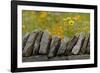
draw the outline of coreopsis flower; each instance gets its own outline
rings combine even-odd
[[[67,19],[68,18],[63,18],[63,23],[64,27],[66,27],[68,22]]]
[[[74,20],[70,20],[69,19],[68,24],[72,26],[73,24],[74,26],[75,22]]]
[[[71,18],[73,17],[68,17],[65,19],[64,17],[63,21],[64,19],[64,26],[66,27],[70,25],[71,25],[71,26],[75,24],[75,21]]]

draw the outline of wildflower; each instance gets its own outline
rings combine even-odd
[[[63,23],[66,28],[67,25],[67,21],[68,23],[67,18],[63,18]]]
[[[42,18],[45,18],[47,16],[47,12],[40,12],[40,16],[38,17]]]
[[[75,21],[73,20],[69,20],[68,23],[70,25],[74,25],[75,23]]]
[[[66,24],[73,25],[74,24],[74,20],[73,22],[72,17],[68,17],[63,19],[64,21],[64,26],[67,27],[68,25]]]
[[[53,27],[51,32],[53,36],[54,35],[59,36],[63,39],[63,35],[64,37],[63,33],[63,29],[61,25],[55,25],[54,28]]]

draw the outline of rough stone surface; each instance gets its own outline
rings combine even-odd
[[[88,44],[89,38],[89,34],[87,34],[84,41],[81,49],[79,53],[81,54],[85,54]]]
[[[68,56],[68,60],[77,60],[86,59],[90,59],[90,55],[70,55],[72,56]]]
[[[36,56],[24,57],[23,56],[22,61],[25,62],[35,62],[44,61],[48,61],[48,57],[45,55],[34,55]]]
[[[47,29],[46,32],[45,30],[42,36],[42,38],[40,44],[39,54],[47,54],[49,49],[51,39],[51,35],[49,31],[48,33]]]
[[[49,57],[48,61],[57,61],[64,60],[62,61],[67,60],[68,60],[68,57],[66,56],[58,56],[50,58]]]
[[[33,46],[33,55],[37,55],[38,54],[39,46],[40,48],[40,43],[42,36],[43,32],[40,30],[36,38],[35,42]]]
[[[83,41],[85,33],[84,35],[84,33],[80,33],[80,34],[79,38],[76,44],[73,48],[72,50],[72,54],[78,54],[81,48]]]
[[[89,59],[90,57],[90,37],[89,33],[86,37],[84,33],[82,33],[74,35],[72,39],[70,39],[67,37],[65,37],[65,38],[61,40],[62,39],[58,36],[51,36],[50,32],[46,31],[48,30],[43,31],[39,30],[35,30],[35,31],[29,34],[25,34],[25,36],[23,36],[22,43],[23,48],[22,53],[23,56],[22,59],[23,62],[30,62],[45,61],[50,61],[65,60],[70,60]]]
[[[23,50],[25,46],[28,38],[29,37],[29,33],[26,33],[22,38],[22,48]]]
[[[53,36],[52,39],[50,46],[50,48],[49,52],[48,57],[54,57],[56,55],[57,51],[59,48],[61,40],[58,36]]]
[[[87,44],[86,54],[90,54],[90,38],[89,36],[88,46]]]
[[[71,53],[72,49],[77,42],[79,35],[75,35],[68,43],[67,50],[66,48],[65,55],[71,55]]]
[[[30,56],[31,56],[32,52],[32,46],[33,46],[38,33],[38,31],[33,31],[35,32],[30,33],[30,35],[27,41],[23,51],[23,56],[27,56],[25,57]]]
[[[23,57],[22,60],[22,62],[33,62],[46,61],[57,61],[64,60],[62,61],[67,60],[79,60],[86,59],[90,59],[90,55],[86,55],[88,54],[84,55],[79,55],[65,56],[58,56],[50,58],[49,58],[45,55],[39,55],[27,57]]]
[[[57,55],[64,55],[66,49],[68,44],[69,38],[65,37],[61,42],[61,44],[58,50]]]

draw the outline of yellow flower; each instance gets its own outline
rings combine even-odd
[[[72,21],[72,17],[67,17],[63,19],[64,21],[64,27],[65,27],[69,26],[66,24],[71,24]]]
[[[55,25],[52,29],[52,32],[51,30],[52,35],[55,35],[61,37],[62,40],[64,36],[63,33],[63,27],[62,26],[58,24],[59,25]]]
[[[43,11],[41,12],[40,13],[39,17],[41,18],[45,18],[47,16],[47,12]]]
[[[75,21],[73,20],[69,20],[68,23],[70,25],[74,25],[75,23]]]

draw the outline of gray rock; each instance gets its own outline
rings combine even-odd
[[[33,46],[33,55],[34,55],[38,54],[39,50],[40,43],[42,36],[43,32],[41,31],[40,30],[36,38],[35,42]]]
[[[87,47],[89,39],[89,34],[87,34],[84,41],[81,49],[79,53],[81,54],[85,54]]]
[[[76,44],[73,48],[72,50],[72,54],[78,54],[82,45],[85,34],[86,33],[80,33],[79,39],[78,40]]]
[[[88,46],[87,44],[86,54],[90,54],[90,38],[89,36]]]
[[[70,55],[72,56],[68,56],[68,60],[81,60],[86,59],[90,59],[90,55]]]
[[[66,49],[68,44],[69,38],[65,37],[62,41],[61,39],[61,44],[58,50],[57,55],[60,55],[58,56],[63,55],[64,55]]]
[[[36,56],[24,57],[22,58],[22,62],[35,62],[44,61],[48,61],[48,57],[45,55],[34,55]]]
[[[57,51],[58,50],[60,46],[61,40],[58,36],[53,36],[52,39],[50,46],[50,48],[49,52],[48,57],[54,57],[56,55]]]
[[[51,39],[51,35],[50,32],[49,32],[46,30],[45,30],[42,36],[41,42],[40,43],[39,54],[47,54],[49,49]]]
[[[62,61],[67,60],[67,61],[70,60],[77,60],[90,59],[90,55],[86,55],[88,54],[84,55],[78,55],[64,56],[59,56],[61,57],[58,56],[50,58],[47,57],[47,55],[38,55],[27,57],[22,57],[22,62],[33,62],[46,61],[57,61],[64,60]]]
[[[55,57],[50,58],[47,60],[52,61],[57,61],[64,60],[62,61],[67,60],[68,60],[68,57],[66,56],[57,56]]]
[[[30,34],[28,33],[26,33],[22,38],[22,48],[23,50],[25,46],[28,38]]]
[[[73,37],[68,43],[68,45],[66,51],[65,50],[65,55],[71,55],[72,48],[74,47],[77,42],[79,35],[77,35],[73,36]]]
[[[31,56],[33,48],[32,50],[32,46],[33,46],[38,33],[37,29],[36,31],[35,31],[31,33],[30,34],[30,35],[27,41],[23,51],[23,56],[25,56],[26,57]]]

